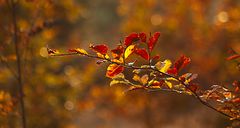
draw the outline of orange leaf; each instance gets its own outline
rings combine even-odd
[[[102,54],[105,55],[107,53],[108,49],[109,48],[105,45],[104,44],[100,45],[90,45],[90,48],[97,52]]]
[[[236,54],[233,55],[227,58],[227,60],[233,60],[239,58],[240,58],[240,55]]]
[[[124,68],[125,67],[115,64],[110,64],[107,69],[106,76],[110,78],[112,78],[116,75],[122,72],[123,72]]]
[[[230,100],[234,103],[240,103],[240,98],[236,98],[234,99]]]
[[[156,81],[152,81],[154,82],[150,85],[153,86],[159,86],[160,87],[164,84],[164,80],[158,81],[154,80]]]
[[[115,59],[119,59],[123,54],[123,50],[124,52],[123,46],[120,45],[116,48],[111,50],[112,55]]]
[[[150,51],[152,51],[154,47],[157,42],[160,35],[160,32],[155,32],[154,35],[149,38],[148,47]]]
[[[124,44],[127,46],[131,45],[133,42],[139,40],[139,37],[137,33],[133,33],[131,34],[125,38]]]
[[[135,49],[135,53],[139,55],[143,58],[147,60],[149,60],[149,55],[146,50],[147,49]]]

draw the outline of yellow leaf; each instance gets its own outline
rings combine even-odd
[[[105,58],[107,59],[111,59],[110,58],[108,54],[105,54]]]
[[[110,58],[108,54],[102,55],[104,54],[98,53],[97,52],[97,56],[101,58],[105,58],[108,59]]]
[[[147,84],[149,78],[147,74],[145,76],[144,74],[141,78],[141,82],[143,85]]]
[[[104,58],[104,55],[100,53],[97,53],[97,56],[101,58]]]
[[[173,81],[179,81],[175,78],[171,77],[165,79],[170,81],[172,80]]]
[[[125,51],[124,55],[125,59],[132,53],[133,53],[135,46],[136,45],[130,45],[130,47],[129,45]]]
[[[135,81],[141,82],[140,81],[141,78],[137,75],[135,74],[132,79]]]
[[[165,81],[165,82],[169,88],[172,88],[172,83],[167,81]]]
[[[111,60],[112,62],[121,63],[119,64],[123,63],[123,58],[121,57],[118,59],[113,59]]]
[[[87,54],[86,50],[79,48],[78,48],[75,50],[79,53],[86,55],[88,55],[88,52]]]
[[[160,61],[155,64],[156,68],[160,71],[164,73],[166,73],[169,68],[171,67],[172,63],[170,60],[166,60],[163,62]]]
[[[115,64],[110,64],[107,69],[106,76],[110,78],[112,78],[118,74],[122,72],[123,72],[124,68],[125,67]]]

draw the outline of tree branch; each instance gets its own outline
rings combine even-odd
[[[135,69],[147,70],[151,70],[157,72],[166,76],[167,77],[171,77],[175,79],[180,83],[187,89],[191,92],[194,97],[202,104],[215,111],[229,118],[233,118],[232,116],[225,113],[221,111],[220,111],[216,108],[207,102],[201,99],[199,95],[194,91],[190,88],[189,89],[189,85],[185,83],[181,80],[180,80],[178,76],[174,76],[160,71],[154,67],[153,67],[149,65],[149,67],[144,67],[130,66],[124,63],[123,64],[121,63],[111,61],[111,59],[106,58],[102,58],[98,56],[88,54],[84,54],[76,52],[77,53],[69,53],[55,54],[49,55],[52,56],[57,56],[61,57],[62,56],[77,55],[81,55],[92,58],[105,60],[110,63],[112,64],[116,64],[122,66],[126,68]],[[154,90],[149,90],[150,92]],[[239,119],[234,119],[237,120],[239,121]],[[169,91],[168,89],[167,91]]]

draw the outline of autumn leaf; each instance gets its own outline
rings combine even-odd
[[[155,32],[154,35],[149,38],[148,47],[150,51],[152,51],[154,47],[157,42],[160,35],[160,32]]]
[[[149,80],[148,86],[150,86],[156,88],[162,88],[160,87],[164,84],[164,80],[159,81],[155,80],[151,80],[150,82]]]
[[[171,89],[173,87],[172,83],[168,81],[164,81],[167,86]]]
[[[123,46],[120,45],[116,48],[111,50],[111,51],[113,58],[118,59],[122,56],[124,50]]]
[[[123,93],[124,94],[130,91],[132,91],[140,89],[145,89],[144,86],[136,85],[132,86],[131,86],[126,89]]]
[[[179,60],[176,61],[174,65],[174,66],[178,71],[182,68],[183,68],[190,63],[190,58],[185,57],[187,56],[182,55],[179,59]]]
[[[140,34],[139,32],[139,37],[141,41],[142,42],[146,42],[146,34],[142,32]]]
[[[239,54],[235,54],[233,55],[228,57],[227,60],[233,60],[239,58],[240,58],[240,55]]]
[[[240,103],[240,98],[234,98],[236,99],[232,99],[231,102],[236,103]]]
[[[132,79],[135,81],[141,82],[140,81],[141,79],[139,75],[135,74],[134,75]]]
[[[110,64],[107,69],[106,76],[110,78],[112,78],[116,75],[122,72],[123,72],[124,68],[125,67],[115,64]]]
[[[171,68],[173,69],[169,69],[168,68],[167,73],[170,74],[176,75],[178,72],[176,68]]]
[[[168,70],[167,73],[176,75],[179,71],[190,63],[190,58],[187,57],[183,55],[174,63],[174,67],[173,68]]]
[[[235,80],[232,84],[235,88],[234,92],[235,91],[236,92],[240,92],[240,81]]]
[[[170,60],[166,60],[163,62],[160,61],[155,64],[156,68],[161,72],[166,73],[170,67],[171,67],[172,63]]]
[[[124,54],[125,59],[129,57],[128,56],[134,52],[135,45],[131,45],[127,47]]]
[[[102,44],[100,45],[90,45],[90,48],[97,52],[102,54],[105,55],[107,53],[108,49],[108,47],[106,45]]]
[[[72,52],[73,52],[85,55],[89,54],[86,52],[86,50],[79,48],[75,48],[77,49],[70,49],[67,51]]]
[[[179,77],[180,80],[186,84],[188,84],[192,81],[198,77],[198,74],[186,73],[187,74],[183,74],[183,75]]]
[[[160,56],[158,55],[156,55],[152,57],[152,60],[156,60],[160,59]]]
[[[196,93],[199,88],[199,86],[198,85],[194,83],[190,83],[188,86],[188,88],[190,91],[191,92]]]
[[[145,50],[147,49],[135,49],[135,51],[134,52],[139,55],[146,60],[149,60],[149,55],[147,51]]]
[[[54,49],[47,48],[47,51],[49,55],[58,54],[59,54],[59,51]]]
[[[143,85],[147,84],[148,82],[148,80],[149,78],[147,74],[146,74],[142,76],[140,80]]]
[[[127,46],[131,45],[134,41],[138,41],[139,39],[139,37],[137,33],[133,33],[131,34],[125,38],[124,44]]]

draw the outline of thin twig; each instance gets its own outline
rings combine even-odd
[[[25,128],[26,128],[26,117],[25,113],[24,98],[23,86],[22,77],[21,60],[19,45],[18,34],[17,18],[16,15],[16,8],[17,4],[14,1],[14,0],[9,1],[11,2],[11,5],[12,9],[11,7],[12,17],[12,21],[14,29],[13,37],[13,41],[15,45],[15,49],[17,60],[18,81],[19,89],[19,93],[20,107],[21,111],[22,127]]]

